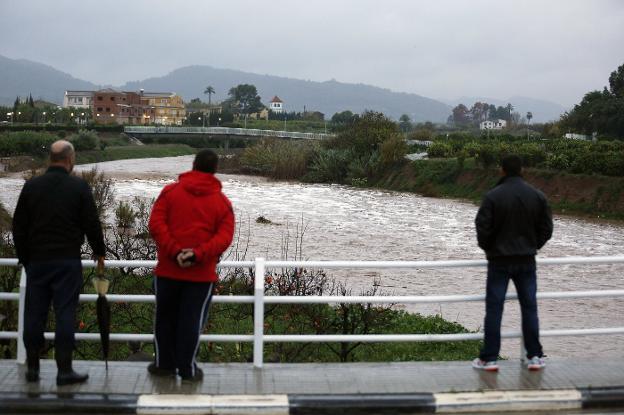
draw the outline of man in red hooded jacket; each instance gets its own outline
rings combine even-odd
[[[180,175],[178,181],[165,187],[154,204],[149,223],[150,232],[158,247],[158,261],[155,271],[156,310],[155,315],[155,362],[148,365],[148,370],[152,375],[165,376],[180,375],[183,380],[195,381],[203,379],[203,372],[197,366],[195,359],[199,345],[199,338],[207,318],[214,285],[217,280],[216,266],[222,253],[226,250],[232,241],[234,229],[234,216],[231,203],[221,191],[221,183],[215,176],[218,160],[217,154],[209,150],[202,150],[197,154],[193,163],[193,170]]]

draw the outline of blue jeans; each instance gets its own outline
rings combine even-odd
[[[484,326],[484,344],[479,357],[486,361],[497,360],[500,351],[501,339],[500,331],[506,293],[510,279],[514,282],[520,303],[522,319],[522,330],[527,358],[543,356],[542,347],[539,341],[539,325],[536,296],[537,287],[536,280],[536,264],[519,264],[507,265],[489,263],[488,268],[486,292],[486,312]]]

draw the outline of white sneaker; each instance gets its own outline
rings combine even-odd
[[[527,369],[531,371],[538,371],[542,369],[546,366],[544,359],[542,357],[534,356],[527,361]]]
[[[472,366],[474,369],[494,372],[498,371],[499,367],[496,360],[492,361],[486,361],[482,360],[479,358],[475,358],[472,362]]]

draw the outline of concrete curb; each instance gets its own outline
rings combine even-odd
[[[259,395],[142,395],[59,393],[0,393],[0,413],[122,413],[151,414],[204,414],[209,413],[232,414],[336,414],[422,413],[468,413],[522,411],[549,411],[565,409],[624,408],[624,387],[555,390],[497,391],[445,393],[399,394],[351,394],[341,395],[325,394]]]

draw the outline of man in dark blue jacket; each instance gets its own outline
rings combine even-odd
[[[19,261],[26,268],[27,280],[24,319],[24,332],[23,339],[27,354],[27,382],[39,381],[39,354],[44,343],[44,333],[49,307],[52,301],[56,318],[55,341],[55,357],[58,369],[57,386],[87,381],[88,375],[74,372],[72,368],[72,356],[74,345],[75,315],[82,283],[81,247],[86,235],[95,256],[98,260],[98,266],[103,267],[105,248],[101,226],[91,189],[84,180],[71,174],[75,161],[75,153],[71,143],[61,140],[52,144],[50,150],[50,165],[45,173],[26,182],[20,194],[13,218],[13,236]]]
[[[511,155],[502,159],[502,169],[504,176],[493,189],[485,195],[475,221],[479,246],[485,251],[488,262],[488,268],[486,288],[486,312],[484,326],[484,345],[479,357],[473,361],[473,367],[481,370],[498,371],[497,359],[499,354],[501,341],[500,330],[505,298],[510,278],[515,284],[521,308],[523,337],[528,361],[527,366],[529,370],[539,370],[545,367],[542,349],[539,339],[539,325],[536,296],[537,287],[535,255],[552,236],[553,225],[551,212],[544,194],[526,183],[521,176],[522,164],[519,156]]]

